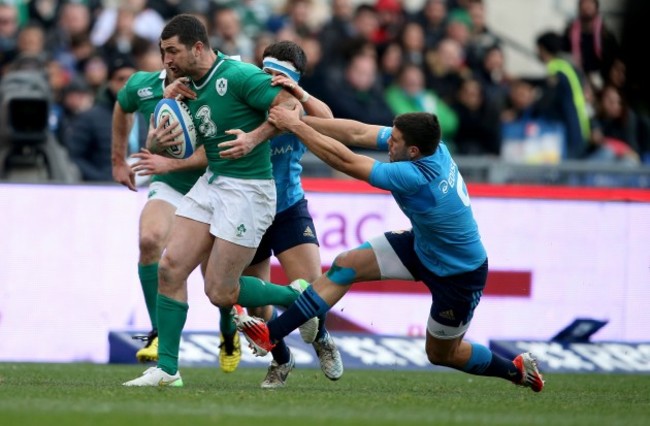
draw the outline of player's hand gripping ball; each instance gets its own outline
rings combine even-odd
[[[154,111],[154,123],[157,128],[165,116],[169,116],[169,120],[165,126],[169,126],[178,121],[183,133],[174,139],[181,142],[181,144],[168,147],[166,150],[167,154],[174,158],[184,159],[192,155],[196,146],[196,133],[194,123],[193,123],[189,108],[184,102],[172,99],[165,98],[158,102]]]

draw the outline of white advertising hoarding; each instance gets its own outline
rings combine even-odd
[[[144,188],[135,194],[121,187],[10,185],[0,185],[0,361],[79,361],[106,362],[108,355],[108,333],[112,330],[147,330],[150,326],[137,274],[138,245],[137,230],[139,214],[147,196]],[[610,321],[593,340],[650,341],[650,250],[650,203],[605,201],[472,197],[472,205],[489,257],[491,279],[466,337],[486,344],[490,339],[548,339],[578,316]],[[324,267],[328,267],[338,252],[355,247],[381,231],[408,228],[408,222],[388,194],[374,194],[309,192],[308,198],[319,236]],[[391,288],[360,287],[346,295],[332,311],[374,334],[423,335],[431,299],[421,283],[399,283]],[[199,272],[191,276],[187,330],[216,330],[219,312],[206,300]],[[519,277],[500,291],[491,290],[509,276]]]

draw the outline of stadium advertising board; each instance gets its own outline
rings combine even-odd
[[[136,194],[117,186],[70,186],[0,185],[0,248],[0,361],[79,361],[106,362],[109,356],[108,335],[110,331],[148,330],[148,318],[137,277],[137,228],[139,213],[147,197],[144,187]],[[593,337],[594,341],[623,342],[650,342],[650,319],[649,264],[647,243],[650,239],[650,203],[561,199],[510,198],[473,195],[472,206],[490,257],[490,280],[467,337],[486,344],[492,340],[547,340],[577,317],[604,319],[609,323]],[[350,249],[380,232],[409,226],[390,196],[382,193],[343,193],[312,191],[308,195],[320,240],[324,269],[340,251]],[[342,332],[367,331],[380,335],[422,337],[431,298],[420,283],[391,282],[357,285],[332,311]],[[216,330],[219,312],[205,298],[198,270],[190,278],[189,311],[186,331]],[[35,352],[32,344],[37,337],[40,350]]]

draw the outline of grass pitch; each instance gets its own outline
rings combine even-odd
[[[241,368],[232,374],[224,374],[217,368],[185,368],[181,370],[185,388],[123,388],[121,382],[137,377],[145,369],[141,366],[78,364],[21,364],[0,363],[0,426],[63,425],[67,426],[136,425],[144,426],[187,425],[280,425],[284,426],[305,425],[505,425],[650,425],[650,375],[561,374],[547,375],[547,386],[539,395],[499,379],[478,377],[455,372],[368,371],[349,370],[339,382],[330,382],[316,369],[295,369],[284,389],[264,390],[258,387],[265,374],[265,369]]]

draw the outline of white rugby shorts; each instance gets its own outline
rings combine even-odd
[[[177,215],[201,222],[210,225],[210,233],[217,237],[245,247],[257,248],[264,234],[273,221],[276,208],[276,190],[274,180],[243,179],[221,176],[217,176],[210,184],[210,180],[213,175],[212,171],[206,171],[199,179],[191,190],[186,194],[176,212]]]
[[[374,251],[380,271],[382,280],[391,279],[395,279],[411,281],[415,280],[413,276],[402,262],[392,246],[384,234],[373,238],[368,241]],[[434,337],[447,340],[454,339],[463,335],[468,329],[470,324],[461,324],[457,327],[445,325],[438,322],[429,314],[427,322],[427,331]]]
[[[159,200],[164,201],[172,205],[177,209],[181,203],[184,195],[167,184],[159,181],[155,181],[150,183],[149,187],[148,200]]]

